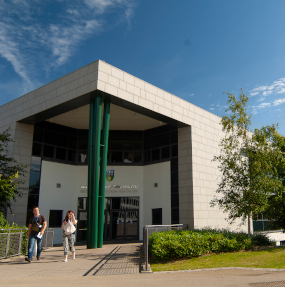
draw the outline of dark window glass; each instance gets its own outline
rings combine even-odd
[[[157,209],[152,209],[152,225],[162,225],[162,208],[155,208]]]
[[[123,131],[113,130],[109,132],[109,137],[112,138],[123,138]]]
[[[62,148],[56,148],[56,159],[63,160],[67,159],[66,158],[66,149]]]
[[[34,194],[28,196],[28,209],[33,209],[34,206],[38,206],[39,198],[39,196],[37,195],[32,195]]]
[[[36,127],[34,128],[34,132],[33,139],[34,141],[43,142],[43,129],[41,129]]]
[[[54,154],[54,147],[52,146],[44,145],[43,155],[44,157],[53,158]]]
[[[179,191],[179,190],[178,186],[171,186],[171,193],[178,193]]]
[[[122,152],[112,152],[111,155],[111,162],[113,163],[117,162],[118,163],[122,162]]]
[[[171,144],[179,143],[178,142],[178,131],[173,131],[175,132],[171,132]]]
[[[170,223],[175,224],[179,224],[179,209],[177,208],[172,208],[171,217],[172,218],[171,220],[172,222]]]
[[[134,138],[137,139],[143,139],[143,131],[134,131]]]
[[[77,129],[71,128],[69,128],[69,135],[75,136],[76,138],[77,134]]]
[[[156,149],[152,150],[152,161],[159,160],[160,158],[160,149]]]
[[[29,224],[29,219],[33,216],[33,212],[32,212],[31,208],[27,210],[26,227],[27,226],[28,228]]]
[[[79,137],[88,139],[89,131],[90,130],[85,130],[82,129],[78,130],[78,135]]]
[[[169,145],[168,147],[164,147],[160,150],[162,150],[162,159],[169,158],[170,156],[170,150]]]
[[[63,210],[50,210],[49,217],[49,228],[60,228],[62,224],[63,218],[62,213],[63,215]]]
[[[172,151],[172,157],[177,157],[178,155],[178,147],[179,146],[175,145],[171,147]]]
[[[152,148],[156,148],[161,146],[162,144],[161,139],[161,135],[156,135],[158,136],[153,136],[152,139]]]
[[[133,148],[133,140],[124,140],[124,145],[123,143],[124,149],[125,150],[132,150]]]
[[[35,156],[41,156],[41,144],[35,143],[33,143],[32,155]]]
[[[84,149],[88,149],[88,138],[79,138],[78,141],[78,148],[79,150]]]
[[[76,137],[69,136],[68,141],[68,146],[69,148],[76,149]]]
[[[172,172],[171,175],[171,186],[179,185],[178,184],[178,172]]]
[[[151,138],[146,138],[145,141],[145,149],[150,149],[151,147]]]
[[[177,193],[173,194],[171,194],[171,207],[174,207],[179,208],[179,194]]]
[[[40,172],[36,172],[32,171],[30,173],[30,177],[29,186],[39,186],[40,184]]]
[[[127,151],[129,152],[124,152],[124,163],[132,163],[133,162],[132,153],[131,151]]]
[[[29,187],[29,191],[28,195],[30,196],[31,195],[37,195],[38,197],[39,193],[39,188],[37,187]]]
[[[143,148],[143,141],[141,140],[134,140],[134,150],[142,150]]]
[[[124,138],[128,139],[132,139],[133,137],[133,131],[127,131],[129,130],[125,131],[124,132]]]
[[[171,159],[171,170],[172,172],[177,171],[178,171],[178,158],[173,158],[175,159]]]
[[[160,135],[160,140],[161,146],[169,145],[170,143],[170,135],[171,134],[168,133]]]
[[[76,158],[75,154],[75,151],[71,150],[68,150],[68,161],[76,162],[75,161],[75,156]]]
[[[78,153],[78,162],[81,163],[87,163],[87,159],[88,161],[87,156],[87,152],[85,151],[81,151],[83,152]]]
[[[46,121],[45,124],[45,129],[61,133],[68,134],[68,127],[62,125],[51,123]]]
[[[46,129],[45,134],[45,143],[51,144],[63,147],[67,147],[67,136],[66,134],[56,133],[58,132],[48,131]]]
[[[112,150],[123,150],[123,140],[112,140],[111,147]]]
[[[134,152],[134,162],[139,163],[137,162],[142,162],[142,152]]]
[[[151,160],[150,157],[151,154],[150,151],[145,151],[145,162],[149,162]]]

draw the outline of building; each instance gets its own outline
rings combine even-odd
[[[24,226],[33,206],[38,204],[42,214],[46,215],[49,227],[55,228],[55,242],[61,242],[61,232],[60,225],[67,210],[72,209],[79,220],[77,231],[77,241],[84,240],[86,236],[86,201],[87,193],[89,109],[90,100],[101,96],[103,101],[110,100],[109,146],[105,195],[105,222],[104,239],[142,239],[142,227],[151,224],[172,224],[181,223],[188,224],[189,228],[213,227],[237,229],[247,227],[236,224],[229,226],[226,220],[226,214],[217,208],[210,207],[209,203],[215,194],[220,175],[216,162],[211,161],[220,152],[219,143],[223,135],[220,123],[221,118],[190,103],[137,78],[102,61],[98,60],[0,107],[0,133],[9,127],[13,142],[10,147],[11,155],[20,162],[29,165],[26,181],[27,192],[14,203],[12,215],[9,211],[6,219]]]

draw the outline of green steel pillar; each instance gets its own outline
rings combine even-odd
[[[99,184],[99,176],[100,154],[100,147],[101,125],[101,104],[102,100],[101,97],[96,97],[95,100],[90,100],[90,111],[89,132],[88,155],[88,196],[87,200],[88,204],[87,209],[87,249],[97,248],[98,230],[98,206]]]
[[[101,154],[100,173],[99,194],[99,208],[98,229],[98,240],[97,247],[102,249],[103,243],[104,221],[105,196],[105,187],[106,171],[107,161],[108,147],[109,129],[110,107],[110,101],[105,99],[104,104],[104,115],[103,120],[102,141]]]

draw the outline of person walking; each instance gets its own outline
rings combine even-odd
[[[37,242],[37,260],[41,260],[40,259],[42,248],[42,240],[44,232],[47,226],[47,222],[45,216],[39,213],[39,209],[36,205],[33,209],[33,213],[34,215],[29,219],[28,238],[29,242],[28,249],[28,255],[29,256],[24,259],[30,263],[31,263],[32,260],[35,243]]]
[[[69,210],[66,214],[65,218],[62,224],[63,233],[62,240],[63,240],[64,254],[65,257],[63,261],[66,262],[67,262],[68,254],[68,247],[69,247],[72,253],[72,259],[75,259],[75,250],[74,246],[75,238],[75,233],[76,229],[75,225],[77,224],[77,220],[75,218],[74,212],[71,210]]]

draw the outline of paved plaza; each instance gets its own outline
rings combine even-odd
[[[63,262],[63,247],[55,247],[42,253],[42,257],[40,261],[35,260],[31,263],[25,262],[23,256],[0,260],[0,286],[28,286],[32,285],[45,286],[109,286],[139,287],[144,286],[150,287],[155,286],[219,286],[237,286],[274,287],[285,286],[285,270],[269,269],[218,268],[220,269],[194,270],[175,272],[139,273],[139,251],[141,244],[112,244],[104,245],[103,248],[87,250],[85,246],[76,246],[76,259],[73,261],[70,255],[68,262]]]

